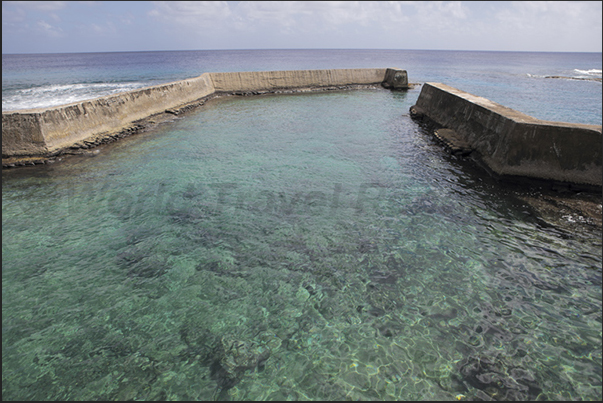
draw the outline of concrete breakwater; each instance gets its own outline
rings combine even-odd
[[[467,93],[441,83],[425,83],[416,104],[410,110],[411,116],[418,118],[426,117],[445,129],[436,130],[436,135],[452,150],[464,154],[472,154],[492,171],[504,178],[532,178],[571,184],[579,188],[601,190],[603,180],[602,157],[603,146],[602,135],[602,126],[544,121],[503,106],[484,98]]]
[[[211,98],[226,95],[247,95],[352,89],[379,85],[391,89],[408,89],[407,71],[393,68],[374,68],[370,69],[349,69],[206,73],[198,77],[55,107],[2,112],[2,157],[3,167],[41,163],[51,160],[63,154],[76,154],[137,132],[171,115],[201,105]],[[479,97],[439,83],[425,83],[415,106],[411,107],[411,117],[425,116],[447,130],[438,130],[437,136],[452,150],[465,155],[470,153],[483,162],[493,172],[504,177],[524,177],[556,181],[602,189],[602,143],[601,126],[543,121]]]
[[[361,86],[379,85],[393,89],[408,89],[407,71],[398,69],[382,68],[306,70],[221,73],[205,73],[198,77],[55,107],[2,112],[2,153],[3,167],[9,166],[40,163],[72,150],[84,149],[115,140],[144,128],[146,119],[161,114],[176,114],[181,110],[198,106],[213,97],[228,94],[246,95],[295,91],[312,91],[346,89]]]

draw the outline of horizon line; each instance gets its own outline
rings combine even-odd
[[[537,51],[515,50],[477,50],[455,49],[405,49],[383,48],[374,49],[372,48],[256,48],[254,49],[191,49],[169,50],[133,50],[111,51],[98,51],[76,52],[49,52],[41,53],[37,52],[9,53],[2,53],[2,56],[19,55],[31,55],[86,54],[111,53],[141,53],[164,52],[188,52],[221,51],[305,51],[309,50],[314,51],[319,51],[323,50],[327,51],[340,50],[363,51],[424,51],[447,52],[487,52],[510,53],[599,53],[603,53],[600,51],[591,51],[587,52],[583,51]]]

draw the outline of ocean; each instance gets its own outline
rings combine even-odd
[[[2,400],[601,400],[602,230],[568,207],[557,221],[537,212],[527,200],[538,193],[505,188],[468,160],[447,154],[424,126],[412,121],[408,112],[420,93],[420,87],[394,92],[380,88],[305,94],[218,98],[143,133],[49,164],[2,170]],[[370,67],[396,67],[408,70],[410,83],[441,82],[542,119],[601,125],[601,54],[366,50],[260,50],[19,55],[3,55],[3,110],[51,106],[200,75],[205,72]]]
[[[210,72],[348,68],[396,67],[408,70],[410,83],[441,82],[488,99],[540,119],[601,125],[602,119],[601,73],[602,53],[493,52],[461,51],[382,50],[326,50],[244,50],[198,51],[94,53],[2,55],[2,111],[10,110],[54,106],[147,86],[194,77]]]

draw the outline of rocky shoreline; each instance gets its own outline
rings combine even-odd
[[[502,189],[520,203],[524,205],[531,215],[537,218],[542,224],[570,234],[592,234],[592,230],[603,231],[603,196],[598,187],[587,186],[555,181],[524,177],[518,177],[507,175],[499,175],[491,170],[472,154],[474,150],[465,140],[452,130],[439,127],[438,123],[428,120],[418,119],[425,132],[431,134],[436,141],[441,144],[446,151],[473,174],[479,176],[484,182],[495,188]],[[414,105],[410,110],[410,114],[415,120],[422,111]]]
[[[536,194],[518,194],[517,198],[527,203],[540,219],[546,223],[558,229],[571,234],[581,234],[585,228],[594,228],[600,231],[603,229],[602,217],[603,215],[603,201],[601,195],[586,193],[560,192],[545,192]]]

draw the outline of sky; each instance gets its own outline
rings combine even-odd
[[[2,53],[54,53],[132,51],[242,49],[393,49],[594,52],[602,52],[602,1],[588,1],[387,1],[290,1],[268,2],[241,1],[195,1],[2,1]]]

